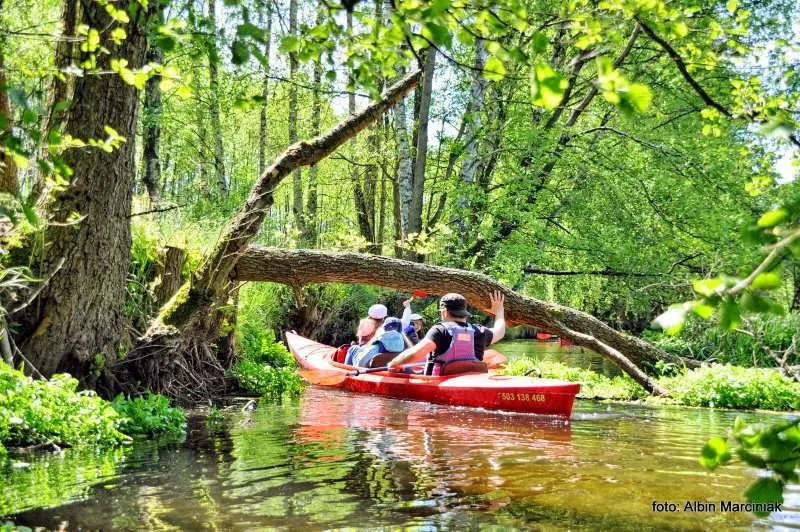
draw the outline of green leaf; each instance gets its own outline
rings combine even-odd
[[[783,208],[779,208],[767,212],[762,215],[757,222],[758,227],[765,228],[773,227],[784,221],[788,216],[788,211]]]
[[[737,302],[727,298],[720,306],[720,327],[725,330],[730,331],[734,330],[739,326],[741,319],[741,314],[739,306]]]
[[[704,319],[709,319],[713,314],[713,307],[709,305],[698,302],[693,302],[692,306],[692,310],[695,314]]]
[[[422,30],[422,35],[437,45],[442,45],[449,46],[452,42],[452,35],[448,28],[432,22],[424,23]]]
[[[296,36],[286,35],[282,40],[279,49],[281,52],[288,53],[296,52],[300,46],[300,42]]]
[[[726,7],[729,13],[734,14],[738,7],[738,0],[728,0],[726,4]]]
[[[547,36],[544,32],[538,32],[534,34],[532,41],[532,45],[535,51],[539,53],[544,53],[549,43],[549,40]]]
[[[646,85],[635,83],[628,88],[627,99],[638,112],[645,112],[649,107],[652,100],[652,95],[650,89]]]
[[[533,104],[549,109],[554,109],[560,104],[565,90],[568,85],[567,79],[559,73],[555,71],[548,64],[540,63],[536,65],[532,74],[532,88]]]
[[[766,299],[753,293],[747,292],[742,296],[741,303],[742,309],[748,312],[755,313],[762,313],[769,312],[771,308],[770,302]]]
[[[165,52],[172,52],[176,47],[177,43],[176,39],[172,36],[168,35],[157,35],[155,38],[155,43],[158,48]]]
[[[757,290],[759,289],[768,290],[779,288],[782,283],[780,274],[776,272],[767,272],[757,275],[750,287]]]
[[[695,292],[703,296],[709,297],[719,292],[719,290],[723,285],[723,280],[720,278],[713,278],[709,279],[696,280],[692,281],[692,285]]]
[[[505,77],[506,71],[505,67],[500,59],[495,56],[490,56],[487,60],[485,64],[483,73],[484,77],[492,81],[500,81]]]
[[[746,490],[745,495],[748,501],[752,503],[782,503],[784,499],[783,496],[784,484],[772,478],[761,478],[756,481]],[[771,512],[758,511],[754,511],[755,514],[762,517],[767,515]]]
[[[727,441],[720,437],[713,437],[703,447],[699,460],[701,465],[706,468],[712,470],[724,463],[730,460],[731,455],[729,450]]]
[[[238,39],[233,42],[231,47],[232,53],[232,63],[235,65],[241,65],[247,62],[250,56],[249,48],[246,43]]]

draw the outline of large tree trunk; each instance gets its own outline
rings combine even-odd
[[[75,173],[66,189],[56,194],[49,213],[55,223],[48,226],[45,236],[46,246],[38,275],[47,281],[34,303],[27,308],[17,340],[27,358],[41,373],[49,376],[57,370],[67,370],[79,377],[90,378],[92,365],[116,359],[124,324],[123,310],[130,259],[131,238],[129,217],[135,176],[135,141],[139,99],[135,88],[127,84],[116,74],[88,75],[76,78],[73,103],[67,115],[65,132],[77,138],[103,139],[109,135],[104,128],[111,127],[127,140],[111,153],[96,148],[74,149],[64,152],[64,160]],[[111,58],[126,58],[130,69],[143,67],[146,48],[146,20],[133,20],[124,26],[128,38],[116,46],[108,35],[118,25],[100,3],[86,1],[80,22],[101,30],[102,43],[111,51],[107,54],[97,54],[97,68],[102,71],[111,71]],[[73,221],[74,212],[82,217]]]
[[[216,10],[216,0],[209,0],[208,21],[212,35],[210,40],[208,57],[209,61],[209,107],[214,145],[214,165],[217,188],[222,197],[227,197],[229,193],[229,183],[225,169],[219,99],[218,67],[219,59],[217,37]]]
[[[210,352],[209,345],[216,340],[221,320],[218,309],[224,306],[231,291],[231,273],[251,240],[257,233],[273,200],[273,193],[278,184],[297,168],[315,164],[374,122],[416,86],[421,72],[413,72],[385,91],[383,100],[370,105],[354,116],[350,116],[327,133],[310,140],[296,143],[275,159],[253,186],[250,196],[234,218],[217,246],[207,254],[203,263],[193,276],[161,310],[145,335],[126,359],[126,366],[136,373],[134,377],[145,380],[154,390],[198,396],[217,392],[224,375],[224,364]],[[196,376],[196,370],[211,374],[208,379]]]
[[[143,115],[143,141],[142,164],[144,174],[142,179],[151,202],[158,202],[160,193],[161,165],[159,151],[161,127],[162,99],[160,84],[162,77],[157,74],[147,80],[145,87],[145,93]],[[148,43],[148,49],[145,60],[149,63],[163,64],[164,54],[155,41]],[[163,19],[163,7],[160,2],[154,2],[149,8],[161,23]]]
[[[454,291],[463,294],[471,304],[484,311],[489,310],[489,294],[496,289],[502,291],[506,297],[506,320],[542,327],[602,355],[613,362],[651,393],[666,394],[665,390],[637,366],[641,364],[651,366],[660,360],[681,364],[682,359],[670,355],[640,339],[618,332],[591,315],[568,307],[542,301],[513,292],[485,275],[456,269],[421,264],[381,256],[306,250],[286,250],[270,248],[250,247],[237,263],[233,276],[237,281],[266,281],[283,283],[298,287],[311,283],[330,282],[365,283],[405,290],[423,290],[430,294],[441,294]]]

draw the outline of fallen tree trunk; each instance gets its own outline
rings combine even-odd
[[[684,361],[640,339],[618,332],[593,316],[571,308],[539,300],[513,292],[487,276],[467,271],[423,264],[380,256],[337,252],[267,248],[251,246],[237,263],[233,276],[237,281],[266,281],[283,283],[298,287],[311,283],[337,282],[370,284],[405,290],[421,290],[433,294],[456,292],[462,293],[473,306],[485,311],[489,309],[489,293],[500,289],[506,296],[505,318],[513,322],[539,326],[571,340],[574,344],[591,349],[613,362],[651,393],[664,395],[668,393],[638,366],[653,366],[658,360],[680,364]]]
[[[281,181],[298,168],[315,164],[374,122],[408,94],[419,82],[421,73],[417,71],[404,77],[385,91],[380,101],[371,104],[357,114],[349,116],[325,134],[291,145],[266,168],[251,190],[250,196],[234,218],[214,249],[207,254],[201,266],[162,308],[146,332],[115,372],[120,383],[135,383],[183,400],[207,397],[223,391],[225,367],[232,354],[220,349],[219,335],[220,325],[236,311],[228,302],[232,292],[231,273],[253,237],[257,234],[273,200],[274,191]]]

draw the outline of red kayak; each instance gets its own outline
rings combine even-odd
[[[383,371],[356,375],[349,374],[355,368],[332,361],[336,348],[316,342],[287,331],[286,336],[287,345],[302,369],[323,374],[330,374],[341,377],[331,379],[332,385],[355,392],[373,394],[403,399],[424,401],[433,403],[482,408],[493,410],[530,413],[570,417],[575,397],[580,389],[580,384],[557,380],[515,376],[493,375],[486,373],[467,373],[443,376],[430,376]]]

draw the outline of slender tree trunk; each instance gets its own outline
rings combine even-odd
[[[229,184],[225,169],[219,99],[218,66],[219,62],[216,14],[216,0],[209,0],[208,14],[209,28],[212,33],[211,40],[209,44],[209,108],[214,145],[214,165],[217,188],[222,197],[227,197],[229,193]]]
[[[82,11],[81,2],[75,1],[64,1],[61,16],[61,29],[57,37],[54,58],[54,69],[58,72],[50,78],[47,99],[47,110],[42,123],[43,143],[41,154],[41,159],[47,159],[49,152],[49,144],[50,132],[62,133],[66,115],[65,110],[60,109],[72,100],[74,88],[74,76],[63,73],[66,68],[73,64],[79,47],[75,47],[76,27]],[[47,174],[39,170],[36,174],[31,193],[33,197],[39,197],[45,189]]]
[[[238,261],[234,275],[238,281],[260,281],[279,282],[298,287],[311,283],[337,282],[373,284],[403,290],[419,289],[433,295],[456,291],[463,294],[470,303],[484,311],[489,310],[491,293],[496,290],[504,293],[506,299],[505,316],[508,321],[539,326],[569,339],[577,345],[591,349],[613,362],[651,393],[666,394],[666,390],[661,387],[638,366],[642,364],[652,367],[659,360],[682,364],[682,359],[668,354],[641,339],[618,332],[592,316],[574,309],[524,296],[512,291],[485,275],[456,269],[422,264],[380,256],[310,250],[287,250],[271,248],[250,247]]]
[[[309,170],[309,187],[305,215],[306,215],[304,240],[311,245],[316,245],[317,236],[318,182],[317,184],[318,172],[318,166],[313,164]],[[312,136],[317,137],[320,133],[320,123],[322,110],[321,101],[321,81],[322,71],[321,62],[319,59],[314,62],[313,73],[312,115],[311,120]],[[323,22],[322,11],[318,11],[316,22],[317,26]]]
[[[409,220],[411,208],[413,191],[412,174],[412,163],[408,138],[408,131],[405,101],[400,101],[394,110],[398,159],[397,183],[398,193],[399,217],[401,229],[400,240],[404,242],[409,232]]]
[[[428,136],[428,125],[431,102],[431,96],[435,66],[436,50],[431,48],[426,51],[423,70],[423,77],[419,100],[419,113],[417,123],[417,134],[415,156],[415,163],[412,180],[412,196],[408,224],[408,232],[419,235],[422,230],[422,216],[424,197],[425,173],[427,156]],[[411,260],[421,260],[417,253],[413,252],[408,255]]]
[[[5,38],[0,36],[0,115],[4,120],[0,132],[0,146],[5,145],[6,141],[4,137],[10,133],[12,118],[10,104],[6,86],[5,65],[4,61],[5,51]],[[4,150],[0,162],[0,193],[7,193],[13,196],[17,194],[19,186],[17,178],[17,170],[12,157],[8,152]],[[3,0],[0,0],[0,13],[2,12],[3,6]],[[2,329],[0,334],[4,334]]]
[[[145,87],[145,93],[143,113],[143,150],[142,155],[143,181],[150,199],[154,203],[158,201],[160,196],[161,168],[159,153],[161,126],[162,102],[162,96],[160,87],[161,75],[156,75],[147,80]],[[149,43],[145,62],[163,64],[164,58],[163,52],[154,41]],[[163,5],[159,2],[151,3],[149,9],[157,19],[159,23],[163,21]]]
[[[266,157],[268,142],[268,115],[269,93],[270,62],[271,46],[271,38],[273,14],[273,0],[266,0],[266,39],[264,55],[266,61],[264,65],[264,76],[262,93],[263,101],[261,106],[259,147],[258,151],[259,163],[258,170],[259,174],[263,173],[266,165]]]
[[[289,143],[293,144],[298,141],[297,132],[297,88],[295,84],[297,71],[299,65],[296,51],[289,53],[289,76],[290,80],[289,93],[288,127]],[[303,186],[301,170],[297,168],[293,175],[293,192],[292,207],[295,224],[301,234],[307,234],[304,212]],[[289,35],[297,37],[297,15],[298,9],[297,0],[289,0]]]
[[[124,328],[123,314],[130,259],[131,238],[129,217],[135,178],[135,142],[139,100],[136,89],[114,74],[86,74],[76,79],[73,103],[67,114],[65,132],[77,138],[107,138],[106,128],[111,127],[127,140],[111,153],[93,148],[66,151],[62,156],[74,173],[67,188],[54,194],[50,214],[55,224],[48,225],[45,235],[46,245],[38,277],[48,280],[20,320],[22,324],[18,339],[28,360],[44,375],[51,375],[57,370],[65,370],[91,381],[92,366],[98,367],[116,358]],[[108,54],[97,54],[97,67],[102,71],[111,71],[111,58],[126,58],[130,69],[142,68],[147,47],[145,12],[140,10],[139,17],[124,25],[127,37],[121,44],[115,45],[109,35],[120,24],[112,19],[101,3],[85,2],[80,22],[100,30],[102,43],[110,50]],[[82,217],[73,221],[74,212]]]
[[[465,135],[466,143],[464,149],[465,156],[461,168],[459,179],[463,184],[456,199],[456,205],[458,212],[456,216],[456,222],[458,229],[456,237],[462,246],[466,243],[469,234],[467,220],[471,218],[469,214],[471,202],[469,197],[473,192],[472,187],[483,166],[483,159],[479,155],[479,138],[482,128],[482,117],[487,80],[483,76],[483,70],[487,56],[486,42],[482,39],[477,39],[476,44],[474,66],[470,87],[470,99],[466,113],[465,122]]]

